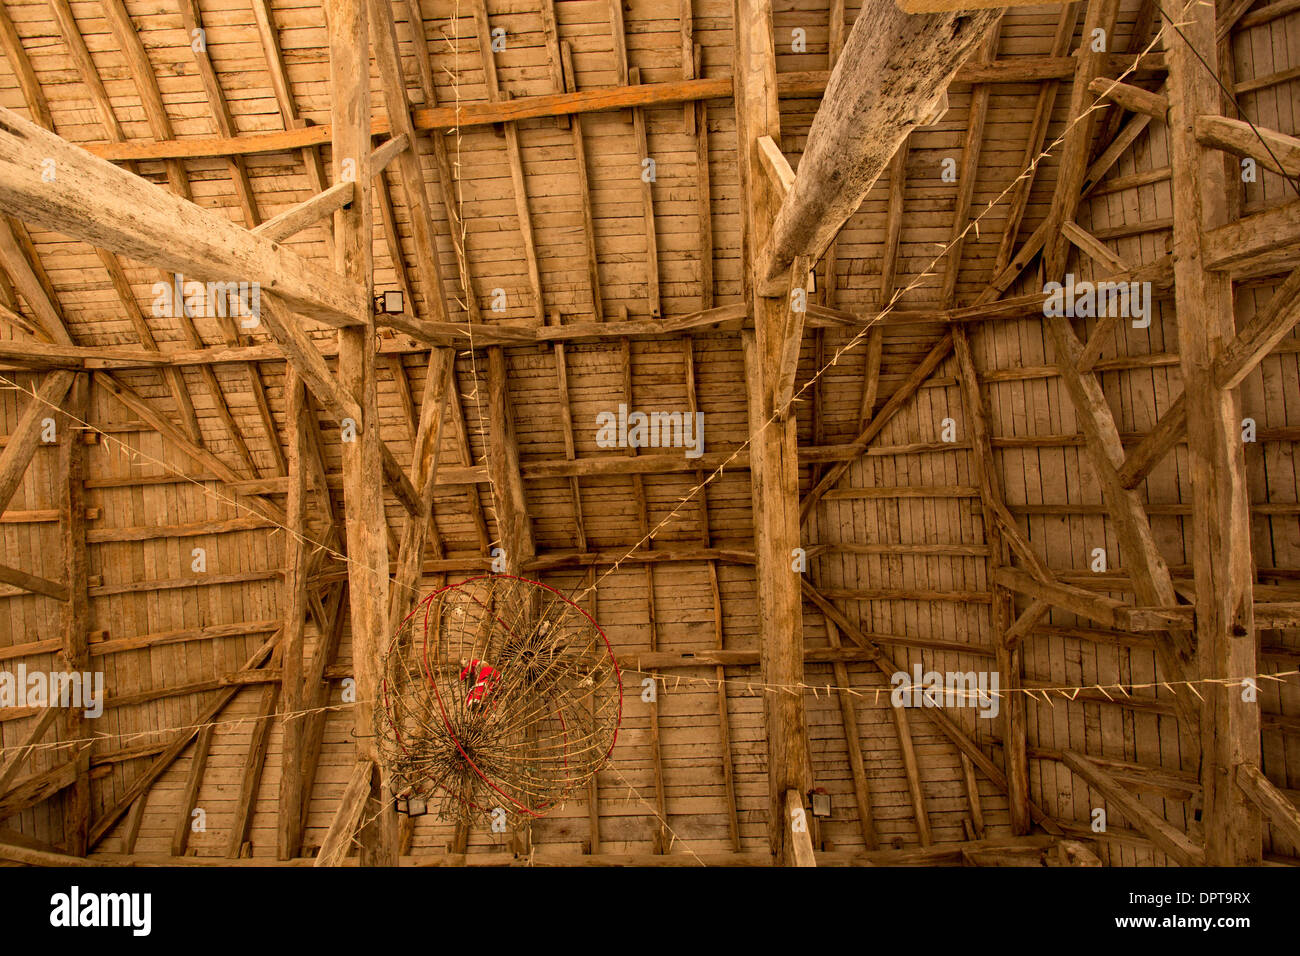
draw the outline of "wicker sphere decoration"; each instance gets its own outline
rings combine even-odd
[[[622,684],[618,666],[605,633],[582,608],[548,585],[505,574],[489,574],[441,588],[424,598],[398,629],[384,657],[375,723],[380,755],[400,807],[427,806],[443,818],[466,821],[485,816],[493,819],[541,816],[590,779],[606,761],[615,744],[622,713]]]

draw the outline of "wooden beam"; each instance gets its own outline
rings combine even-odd
[[[720,664],[715,669],[719,735],[728,818],[729,833],[733,849],[740,851],[741,835],[737,806],[735,764],[731,741],[732,737],[728,689],[725,670]],[[708,565],[715,648],[721,652],[724,647],[724,614],[716,560],[708,560]],[[692,415],[699,411],[696,381],[693,339],[688,335],[683,342],[684,364],[688,410]],[[701,487],[697,500],[701,546],[711,549],[712,541],[707,487]],[[860,783],[855,769],[855,788],[860,796],[865,790],[865,783]],[[696,472],[696,482],[704,484],[706,472],[702,469]],[[870,828],[868,813],[864,827]],[[852,747],[850,743],[850,758],[852,762]]]
[[[173,423],[147,400],[109,373],[97,371],[94,375],[95,386],[111,394],[157,431],[172,445],[200,464],[219,480],[229,485],[241,482],[241,477],[215,455],[192,441]],[[284,517],[283,511],[271,501],[258,495],[249,495],[239,506],[255,512],[277,523],[283,523]]]
[[[593,320],[598,323],[604,320],[598,257],[595,237],[594,216],[591,202],[584,134],[581,117],[573,116],[571,124],[571,139],[574,152],[574,164],[577,176],[577,187],[583,215],[583,232],[586,270],[591,300]],[[568,84],[576,89],[576,76],[572,61],[572,50],[569,42],[565,41],[560,44],[561,59]],[[708,303],[702,303],[701,308],[711,308],[712,302],[711,298]],[[711,251],[709,259],[711,269]]]
[[[953,351],[957,362],[963,405],[966,414],[973,455],[973,473],[980,491],[981,502],[986,514],[986,533],[992,549],[993,539],[1004,540],[1020,557],[1034,577],[1040,580],[1048,580],[1052,577],[1006,507],[1002,483],[995,463],[989,418],[979,385],[979,380],[966,331],[959,325],[952,330]]]
[[[889,193],[885,240],[882,258],[879,303],[890,304],[894,298],[899,243],[903,216],[905,211],[907,166],[909,150],[909,140],[905,136],[889,163]],[[863,413],[864,423],[870,420],[870,409],[866,408],[864,401]],[[874,337],[880,338],[877,332]]]
[[[803,806],[803,799],[797,791],[790,789],[785,793],[785,825],[791,829],[794,848],[794,867],[816,867],[816,861],[811,838],[811,823]]]
[[[356,834],[371,791],[371,781],[376,768],[369,760],[358,760],[353,769],[313,866],[320,867],[340,866],[346,857]]]
[[[129,810],[138,798],[164,773],[186,748],[202,726],[213,721],[244,686],[238,684],[221,690],[194,720],[192,725],[178,731],[145,771],[137,775],[115,803],[96,819],[90,830],[89,844],[92,848],[110,831],[118,819]],[[258,648],[244,666],[245,670],[261,667],[266,663],[281,637],[278,630]]]
[[[436,528],[433,523],[433,502],[447,406],[454,386],[454,353],[449,349],[430,351],[420,418],[413,449],[414,485],[418,494],[419,512],[408,517],[402,532],[396,571],[390,593],[389,634],[395,634],[400,624],[417,602],[424,553],[430,537],[436,538]],[[435,551],[442,551],[439,543]]]
[[[1252,126],[1245,122],[1218,115],[1198,115],[1193,123],[1197,143],[1226,151],[1236,155],[1255,159],[1260,166],[1291,178],[1300,177],[1300,139],[1268,129]]]
[[[1095,621],[1108,628],[1129,631],[1159,631],[1172,627],[1188,627],[1192,618],[1192,607],[1185,605],[1174,605],[1158,607],[1134,607],[1117,600],[1077,587],[1057,582],[1045,582],[1037,580],[1027,573],[1014,568],[1004,567],[997,570],[995,580],[999,585],[1038,601],[1044,601],[1069,612]]]
[[[355,323],[358,315],[367,315],[371,307],[360,285],[343,279],[281,247],[241,229],[222,214],[202,208],[85,151],[27,121],[11,111],[0,109],[0,204],[13,215],[114,252],[183,274],[190,279],[214,282],[254,283],[283,297],[298,311],[336,327]],[[53,159],[59,175],[50,183],[41,178],[42,161]]]
[[[1126,819],[1143,833],[1161,850],[1180,866],[1204,866],[1205,859],[1203,851],[1187,836],[1150,809],[1097,764],[1082,755],[1069,751],[1063,751],[1062,761],[1110,804],[1121,811]]]
[[[363,865],[395,865],[397,856],[396,814],[391,794],[384,793],[376,757],[373,701],[377,698],[379,661],[387,646],[389,555],[382,493],[384,468],[378,409],[374,326],[370,316],[371,306],[373,229],[370,173],[369,32],[366,0],[325,0],[325,16],[330,54],[330,84],[333,174],[336,181],[344,179],[345,164],[354,166],[357,200],[334,214],[335,264],[340,281],[356,285],[362,296],[349,318],[356,324],[339,330],[339,381],[342,389],[360,409],[354,441],[342,443],[347,550],[351,563],[348,577],[357,703],[353,711],[359,774],[363,773],[361,806],[368,821],[358,835]],[[347,842],[353,836],[350,826],[346,833],[330,835]]]
[[[1187,403],[1184,395],[1180,395],[1173,405],[1159,418],[1155,426],[1137,446],[1128,451],[1118,474],[1120,485],[1127,489],[1136,488],[1173,447],[1184,437],[1187,419]]]
[[[1208,229],[1203,239],[1203,260],[1205,268],[1217,271],[1229,271],[1241,268],[1262,256],[1282,250],[1295,251],[1294,247],[1300,243],[1300,200],[1296,200]]]
[[[968,338],[964,328],[957,326],[953,329],[954,352],[958,365],[962,402],[972,449],[972,471],[981,490],[985,539],[988,544],[989,574],[993,575],[1010,561],[1009,539],[1018,541],[1017,550],[1033,564],[1037,559],[1006,509],[1001,480],[997,471],[990,438],[989,420]],[[1005,728],[1004,732],[1003,765],[1007,783],[1008,809],[1013,832],[1026,835],[1031,829],[1027,749],[1027,720],[1025,695],[1012,691],[1003,701]],[[1014,606],[1010,594],[995,587],[990,610],[996,643],[995,652],[997,664],[1009,688],[1019,687],[1022,679],[1022,652],[1012,638]],[[1038,577],[1046,576],[1046,571],[1039,562],[1034,572]]]
[[[1219,353],[1214,370],[1214,383],[1219,389],[1228,390],[1236,388],[1250,373],[1288,334],[1300,319],[1300,268],[1296,268],[1283,281],[1266,304]]]
[[[1293,845],[1300,846],[1300,809],[1253,764],[1240,764],[1235,769],[1234,778],[1237,786],[1267,819],[1269,823]]]
[[[203,34],[203,22],[198,0],[176,0],[176,6],[180,15],[182,28],[191,41],[190,47],[219,136],[230,137],[236,135],[234,120],[206,42],[196,44],[195,39]],[[248,228],[253,229],[262,219],[243,156],[231,156],[226,159],[226,165]],[[156,85],[154,73],[150,71],[148,81]]]
[[[791,267],[788,292],[785,304],[783,329],[780,336],[778,363],[773,380],[772,408],[783,417],[789,414],[789,406],[793,399],[808,302],[811,294],[808,288],[811,269],[811,262],[807,256],[797,256]]]
[[[85,449],[79,429],[65,418],[59,440],[61,481],[60,508],[60,528],[63,540],[64,572],[68,594],[63,610],[61,666],[72,672],[89,672],[89,640],[90,614],[87,578],[85,476]],[[75,856],[86,856],[91,822],[90,745],[84,745],[75,750],[76,778],[70,790],[64,825],[65,843]],[[67,396],[67,409],[74,418],[83,421],[88,417],[89,381],[80,375]],[[81,708],[73,707],[66,710],[62,726],[65,739],[76,741],[87,736],[90,726]]]
[[[107,137],[115,142],[125,139],[125,134],[114,113],[113,106],[66,0],[53,0],[51,7],[66,45],[89,92]],[[146,348],[157,352],[158,346],[117,255],[99,247],[95,251],[107,271],[118,300]],[[206,368],[199,373],[226,432],[249,471],[256,475],[257,467],[241,428],[236,426],[218,379]],[[150,72],[132,77],[146,106],[146,117],[156,137],[169,138],[174,135],[154,75]],[[130,63],[144,65],[148,59],[131,19],[120,3],[111,3],[105,9],[112,29]],[[183,426],[192,441],[204,444],[197,414],[183,375],[172,368],[162,373],[180,413]],[[217,123],[225,122],[227,132],[232,119],[206,51],[193,51]],[[282,463],[278,441],[263,387],[254,365],[245,369],[254,400],[265,429],[271,456],[279,470]],[[226,160],[249,226],[257,224],[257,205],[242,162],[233,158]],[[178,162],[164,164],[170,189],[182,198],[191,199],[188,179]],[[177,0],[186,33],[192,36],[199,27],[198,7],[190,0]],[[181,336],[192,348],[203,344],[192,318],[183,311],[177,317]],[[229,343],[239,337],[230,316],[218,316],[218,324]],[[174,277],[162,271],[161,278],[170,284]]]
[[[412,110],[412,120],[418,132],[441,131],[521,121],[536,118],[610,111],[639,107],[664,105],[732,96],[732,82],[726,77],[596,89],[573,93],[541,95],[509,100],[466,102],[457,105]],[[281,132],[248,134],[231,138],[190,138],[88,145],[95,155],[114,161],[151,160],[171,158],[191,158],[275,152],[327,145],[333,136],[330,124],[303,126]],[[391,132],[388,123],[376,121],[370,129],[373,136]]]
[[[764,169],[777,192],[783,196],[788,193],[794,184],[796,176],[789,162],[771,137],[766,135],[759,138],[758,142],[759,154]]]
[[[1203,675],[1246,678],[1258,673],[1253,616],[1253,565],[1250,506],[1241,429],[1242,400],[1234,390],[1221,388],[1215,380],[1215,364],[1236,334],[1231,279],[1205,269],[1206,232],[1227,222],[1225,168],[1219,155],[1195,141],[1194,118],[1219,111],[1220,95],[1216,82],[1217,51],[1214,7],[1198,6],[1185,11],[1173,0],[1161,0],[1166,18],[1181,18],[1180,40],[1169,47],[1170,133],[1174,223],[1175,303],[1187,415],[1188,450],[1194,506],[1192,524],[1197,658]],[[1259,760],[1260,706],[1244,700],[1239,686],[1206,685],[1201,713],[1201,779],[1204,795],[1205,862],[1210,865],[1252,865],[1262,860],[1259,812],[1232,783],[1233,769]]]
[[[1138,600],[1146,606],[1170,608],[1178,604],[1167,565],[1154,538],[1144,502],[1135,490],[1125,487],[1119,473],[1126,459],[1113,414],[1095,374],[1078,372],[1079,360],[1083,349],[1067,317],[1057,315],[1044,318],[1055,347],[1057,365],[1085,437],[1091,463],[1101,485],[1126,564],[1131,566]],[[1169,678],[1180,681],[1189,678],[1195,657],[1190,637],[1184,630],[1173,630],[1155,644],[1160,662]],[[1192,740],[1198,736],[1199,710],[1191,695],[1181,695],[1175,700],[1184,719],[1180,730]]]
[[[1007,288],[1027,262],[1022,253],[1014,258],[1021,264],[1012,275],[1006,275],[1013,260],[1013,253],[1038,167],[1037,158],[1042,151],[1060,85],[1059,79],[1048,79],[1040,85],[1033,112],[1024,152],[1018,167],[1029,170],[1028,174],[1018,177],[1012,188],[1007,217],[993,271],[994,280],[978,298],[978,302],[992,301]],[[1079,3],[1070,3],[1061,11],[1053,41],[1052,51],[1053,57],[1064,57],[1073,38],[1080,7]]]
[[[65,584],[47,579],[0,563],[0,582],[17,587],[34,594],[41,594],[62,601],[68,601],[68,589]]]
[[[190,835],[193,831],[193,812],[196,807],[199,793],[215,729],[211,723],[200,730],[191,759],[191,763],[186,775],[186,782],[176,820],[172,841],[172,855],[177,856],[185,856]]]
[[[355,182],[345,181],[336,184],[264,222],[251,230],[253,234],[274,242],[281,242],[327,217],[354,200]]]
[[[644,159],[652,158],[648,138],[648,128],[644,110],[635,107],[632,111],[633,119],[633,129],[637,155],[640,161],[637,166],[641,171],[639,186],[642,194],[642,211],[646,244],[646,279],[647,297],[650,315],[657,319],[662,313],[660,286],[659,245],[654,207],[653,183],[657,178],[647,179],[645,175]],[[632,67],[629,71],[631,84],[640,84],[640,68]],[[617,41],[620,45],[624,42],[621,33]]]
[[[1106,267],[1109,272],[1129,272],[1129,268],[1123,260],[1100,240],[1071,220],[1061,223],[1061,229],[1066,238],[1098,263]]]
[[[754,518],[760,653],[765,681],[789,685],[802,681],[802,610],[799,595],[799,574],[791,570],[791,550],[800,544],[798,522],[798,475],[796,415],[774,420],[773,399],[786,326],[785,304],[756,297],[759,274],[758,252],[768,236],[781,201],[763,169],[758,140],[764,136],[780,141],[780,124],[771,0],[735,0],[733,7],[736,47],[735,106],[743,215],[745,291],[755,324],[755,334],[741,333],[746,368],[749,430],[755,435],[751,447],[751,495]],[[768,761],[767,831],[769,851],[777,864],[794,864],[796,848],[785,814],[786,792],[806,793],[813,784],[807,746],[806,719],[802,694],[763,695]]]
[[[598,89],[579,93],[549,94],[497,102],[468,102],[457,107],[434,107],[414,110],[411,117],[418,131],[449,130],[543,117],[551,117],[726,98],[734,93],[730,77],[720,77]],[[245,134],[231,138],[194,138],[86,144],[88,150],[106,159],[125,161],[218,157],[312,149],[329,143],[332,135],[329,125],[306,125],[299,121],[284,131]],[[1075,57],[1063,56],[1010,56],[980,67],[968,64],[957,69],[953,81],[961,83],[1027,83],[1067,79],[1074,74]],[[777,83],[778,95],[789,98],[818,97],[827,87],[830,75],[825,71],[781,73]],[[1145,72],[1160,72],[1163,68],[1162,54],[1155,53],[1138,60],[1132,55],[1103,55],[1103,63],[1107,70],[1124,71],[1136,65]],[[381,136],[390,132],[387,122],[377,121],[372,126],[372,135]],[[324,189],[324,183],[313,182],[313,189]]]
[[[788,269],[796,256],[806,255],[816,262],[858,206],[909,132],[924,121],[932,104],[943,94],[962,62],[975,50],[1001,14],[990,11],[909,16],[898,9],[892,0],[868,0],[850,33],[813,122],[799,166],[800,173],[783,203],[758,259],[756,282],[762,295],[781,295]]]
[[[976,84],[971,87],[970,103],[957,186],[952,228],[948,245],[946,250],[940,297],[946,307],[954,304],[957,284],[962,264],[962,255],[977,178],[991,91],[989,84]],[[979,63],[990,63],[995,56],[1000,34],[1001,11],[979,43],[973,60]],[[931,125],[937,119],[927,121],[924,125]],[[942,107],[946,109],[946,92]]]
[[[278,682],[270,681],[262,688],[259,706],[253,721],[252,735],[245,757],[239,792],[236,796],[235,815],[227,841],[226,858],[237,859],[245,855],[247,838],[252,819],[264,769],[271,729],[280,687]]]
[[[0,766],[0,796],[8,793],[23,763],[60,714],[60,708],[45,707],[19,743],[6,747],[11,753]]]
[[[900,671],[899,666],[879,647],[879,642],[857,628],[805,577],[801,582],[803,594],[827,614],[853,642],[870,653],[870,661],[887,680]],[[970,735],[941,709],[929,709],[926,713],[928,719],[939,729],[942,734],[1004,793],[1008,792],[1008,779]],[[1049,833],[1060,835],[1062,829],[1039,807],[1031,801],[1029,807],[1031,819]]]
[[[407,207],[417,269],[421,276],[426,314],[435,321],[447,321],[449,317],[436,239],[435,218],[419,155],[419,139],[411,117],[411,111],[398,43],[392,3],[370,0],[368,5],[369,29],[389,123],[395,136],[406,137],[407,148],[398,153],[397,160]],[[413,312],[416,304],[410,303]]]
[[[505,354],[499,347],[489,350],[488,375],[488,417],[492,424],[488,437],[488,466],[492,479],[497,524],[507,572],[516,574],[536,552],[520,470],[518,446],[514,434],[513,418],[508,393],[508,376]]]
[[[1094,100],[1087,86],[1104,68],[1103,54],[1096,50],[1092,39],[1100,29],[1106,37],[1113,35],[1118,14],[1119,0],[1088,0],[1082,31],[1083,42],[1076,52],[1076,64],[1071,91],[1069,118],[1060,153],[1060,162],[1051,207],[1045,223],[1043,262],[1047,279],[1058,279],[1063,273],[1068,240],[1060,230],[1061,223],[1076,219],[1076,212],[1088,174],[1088,158],[1096,114],[1090,111]]]
[[[305,627],[308,610],[307,578],[309,553],[307,542],[307,471],[310,461],[309,433],[310,425],[306,417],[306,392],[298,376],[291,369],[286,377],[288,460],[288,496],[286,504],[285,564],[286,572],[283,584],[283,606],[282,685],[280,697],[284,714],[277,824],[277,857],[284,860],[297,856],[301,848],[303,793],[302,771],[303,715],[304,685],[302,677]]]
[[[32,114],[33,121],[48,129],[53,129],[53,121],[46,98],[22,44],[14,24],[6,9],[0,3],[0,48],[4,49],[8,61],[16,76],[20,88]]]
[[[55,371],[48,374],[19,418],[0,455],[0,513],[4,512],[17,489],[40,443],[44,420],[54,415],[76,379],[76,374],[69,371]],[[64,419],[63,427],[70,430],[72,425]]]
[[[1103,98],[1109,99],[1126,110],[1142,114],[1162,122],[1165,120],[1169,105],[1167,97],[1159,93],[1154,93],[1140,87],[1116,81],[1106,77],[1096,77],[1089,84],[1089,90]]]
[[[954,344],[951,333],[943,337],[892,395],[886,404],[849,447],[860,453],[865,450],[893,416],[914,396],[921,385],[950,353]],[[805,495],[800,504],[800,522],[805,521],[818,501],[835,485],[847,470],[853,459],[850,458],[829,469],[819,482]]]

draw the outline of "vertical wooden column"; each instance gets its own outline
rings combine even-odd
[[[1196,617],[1195,633],[1200,676],[1244,678],[1258,673],[1254,625],[1250,511],[1241,429],[1242,411],[1238,390],[1219,388],[1214,370],[1217,359],[1236,334],[1231,281],[1225,273],[1206,272],[1203,257],[1204,232],[1228,222],[1224,165],[1219,154],[1196,143],[1193,127],[1196,116],[1219,113],[1220,98],[1215,79],[1217,52],[1214,5],[1184,5],[1162,0],[1162,10],[1182,31],[1166,40],[1169,80],[1175,291],[1178,337],[1187,408],[1188,451],[1194,500],[1192,527]],[[1204,796],[1205,863],[1212,865],[1250,865],[1261,861],[1261,824],[1258,810],[1233,783],[1235,767],[1258,765],[1260,750],[1259,704],[1245,701],[1241,683],[1205,685],[1201,690],[1201,779]]]
[[[735,87],[739,153],[745,212],[744,238],[746,289],[755,325],[755,337],[747,336],[746,360],[750,431],[755,433],[751,455],[751,480],[755,536],[762,682],[771,685],[795,686],[803,680],[803,643],[799,573],[792,570],[792,551],[799,546],[799,511],[796,424],[793,416],[766,424],[772,415],[774,387],[780,359],[786,309],[782,299],[766,299],[756,294],[757,257],[770,231],[781,201],[763,170],[757,140],[763,136],[780,137],[771,0],[735,0],[736,70]],[[764,694],[768,757],[769,808],[768,837],[774,863],[795,864],[793,836],[786,812],[787,792],[806,793],[812,784],[806,744],[806,716],[802,694],[790,692]]]
[[[359,837],[362,865],[396,865],[396,817],[392,797],[383,791],[377,764],[372,715],[377,686],[378,659],[386,645],[389,573],[375,366],[375,331],[371,314],[356,316],[366,324],[339,331],[339,374],[342,387],[362,409],[354,440],[342,442],[342,458],[352,634],[352,653],[357,695],[356,726],[358,757],[372,766]],[[334,180],[354,179],[358,191],[354,202],[334,214],[336,270],[363,287],[367,304],[372,294],[372,211],[370,170],[369,37],[365,0],[324,0],[330,55],[331,115],[333,135],[332,166]]]
[[[998,669],[1005,687],[1018,688],[1022,682],[1022,653],[1019,643],[1007,641],[1007,631],[1014,621],[1014,606],[1010,592],[993,582],[998,567],[1010,566],[1010,547],[998,517],[999,510],[1005,511],[1005,501],[993,454],[988,419],[966,330],[959,324],[953,327],[954,352],[958,363],[962,399],[972,451],[972,470],[980,490],[985,539],[989,549],[988,575],[992,589],[991,622]],[[1024,835],[1031,831],[1027,746],[1027,723],[1026,702],[1023,694],[1012,692],[1002,699],[1004,727],[1003,738],[1004,769],[1007,781],[1008,809],[1013,834]]]
[[[305,542],[307,487],[305,469],[310,463],[305,387],[291,365],[287,366],[285,386],[287,410],[286,434],[288,441],[287,471],[289,484],[286,504],[287,524],[283,607],[282,676],[281,702],[284,714],[277,830],[277,852],[280,859],[297,857],[301,848],[303,796],[302,764],[304,719],[297,713],[304,708],[303,659],[305,628],[308,605],[307,580],[309,551]],[[322,622],[317,621],[318,629],[324,634]]]
[[[89,675],[90,663],[88,644],[90,619],[87,579],[84,473],[85,450],[80,429],[69,417],[58,416],[60,468],[65,480],[60,509],[68,599],[64,608],[62,666],[67,672]],[[91,808],[90,775],[90,745],[82,745],[75,750],[76,776],[69,793],[65,821],[66,842],[72,855],[85,856],[88,850]],[[84,422],[87,418],[89,376],[78,375],[68,395],[66,407],[71,415]],[[75,740],[88,736],[84,707],[73,706],[66,709],[64,727],[66,739]]]

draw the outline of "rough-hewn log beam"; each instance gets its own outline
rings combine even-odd
[[[942,96],[961,63],[971,54],[999,18],[1000,12],[946,13],[912,16],[900,11],[892,0],[869,0],[860,12],[826,88],[824,98],[811,127],[793,187],[786,196],[757,262],[756,277],[762,295],[781,295],[785,278],[796,255],[808,255],[815,263],[863,199],[910,131],[924,122],[933,104]]]
[[[13,215],[111,251],[202,281],[258,283],[261,289],[278,294],[299,311],[333,326],[353,325],[372,308],[360,286],[234,224],[222,214],[198,206],[85,151],[8,110],[0,109],[0,205]],[[53,159],[58,175],[49,183],[42,178],[43,163]]]
[[[1274,172],[1291,177],[1300,176],[1300,139],[1267,129],[1252,126],[1245,122],[1218,115],[1198,115],[1194,122],[1195,138],[1198,143],[1224,150],[1238,156],[1253,158],[1262,166]]]

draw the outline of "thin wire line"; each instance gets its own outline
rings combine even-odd
[[[1164,688],[1177,697],[1176,686],[1191,690],[1199,686],[1245,687],[1245,681],[1287,683],[1289,678],[1300,676],[1298,670],[1264,672],[1238,677],[1212,677],[1182,680],[1156,680],[1140,682],[1114,682],[1034,687],[1014,687],[985,690],[934,689],[941,693],[976,699],[986,696],[1004,699],[1013,694],[1023,694],[1036,699],[1054,694],[1072,702],[1084,691],[1114,691],[1128,696],[1128,691]],[[228,718],[198,723],[121,733],[101,733],[49,743],[0,747],[0,755],[63,749],[90,743],[110,741],[121,742],[155,735],[195,731],[210,727],[238,726],[277,718],[298,719],[318,713],[351,709],[360,706],[373,706],[378,700],[359,699],[355,701],[271,714]],[[866,690],[823,682],[783,684],[740,678],[723,679],[664,674],[660,671],[622,666],[622,672],[647,675],[668,690],[669,680],[676,686],[683,682],[714,687],[722,685],[747,688],[751,697],[755,689],[768,693],[818,693],[824,690],[846,693],[859,698],[891,693],[884,687]],[[918,690],[924,693],[932,689],[921,683],[910,682],[897,688],[902,691]],[[599,769],[616,769],[611,762]],[[699,666],[710,667],[714,665],[702,661]]]

